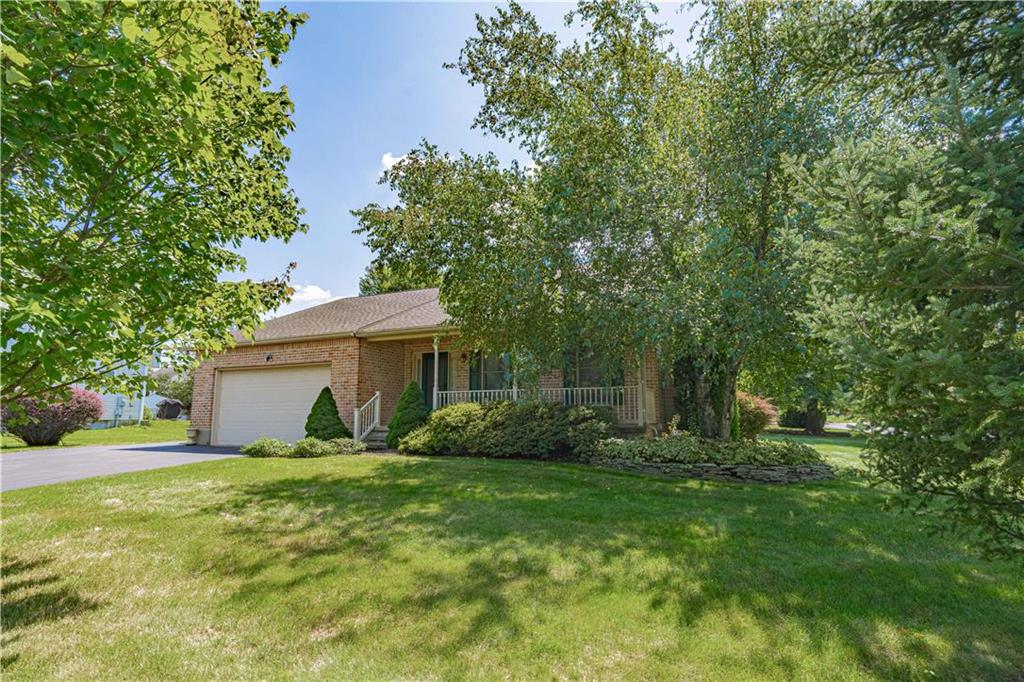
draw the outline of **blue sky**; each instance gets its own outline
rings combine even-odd
[[[295,106],[295,130],[285,140],[293,151],[287,174],[304,210],[309,231],[288,242],[247,243],[241,250],[248,262],[247,275],[258,278],[278,276],[292,260],[299,264],[293,275],[296,297],[278,313],[289,312],[335,298],[358,294],[358,280],[372,256],[352,230],[357,226],[349,211],[371,202],[390,203],[390,192],[376,183],[385,159],[397,158],[426,138],[448,152],[463,149],[471,153],[494,151],[504,160],[528,160],[514,146],[471,129],[472,120],[482,100],[479,89],[470,87],[457,71],[444,69],[441,64],[455,60],[466,38],[475,32],[475,13],[491,15],[496,5],[480,3],[264,3],[269,10],[282,5],[309,15],[280,66],[271,72],[275,83],[287,86]],[[580,36],[579,28],[565,29],[562,18],[574,5],[567,3],[527,3],[544,28],[568,39]],[[695,12],[679,12],[680,3],[660,4],[659,19],[676,29],[673,43],[682,48]]]

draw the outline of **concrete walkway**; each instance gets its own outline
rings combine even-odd
[[[161,468],[239,456],[237,448],[218,448],[206,446],[188,446],[178,442],[127,445],[87,446],[13,451],[0,455],[0,490],[4,491],[113,474]]]

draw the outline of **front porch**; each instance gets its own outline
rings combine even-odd
[[[617,423],[624,426],[639,426],[645,423],[643,417],[642,390],[640,384],[630,386],[614,386],[522,389],[515,387],[504,389],[490,390],[438,391],[434,404],[435,409],[453,404],[465,402],[486,403],[505,400],[511,401],[530,400],[538,400],[568,406],[582,405],[607,408],[615,415]]]
[[[365,339],[361,346],[358,400],[353,413],[353,432],[357,439],[364,439],[387,423],[393,415],[398,396],[409,382],[416,381],[423,391],[425,402],[432,410],[462,402],[485,403],[504,400],[515,401],[539,400],[567,406],[584,405],[610,409],[621,427],[638,428],[660,423],[662,416],[660,381],[653,360],[632,364],[623,371],[619,384],[599,385],[570,376],[560,367],[541,372],[534,386],[521,385],[506,354],[483,355],[464,351],[453,344],[451,335],[381,339]]]

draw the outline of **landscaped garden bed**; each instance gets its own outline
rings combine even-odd
[[[678,477],[746,482],[785,483],[825,480],[833,477],[833,471],[812,447],[793,441],[771,441],[749,438],[733,441],[707,440],[679,432],[655,438],[613,438],[611,421],[601,411],[586,407],[566,407],[542,403],[495,402],[485,405],[467,403],[449,406],[431,413],[425,424],[413,430],[400,441],[400,451],[407,454],[570,460],[630,471]]]

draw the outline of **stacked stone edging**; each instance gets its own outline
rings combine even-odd
[[[737,482],[788,483],[828,480],[834,478],[834,473],[831,467],[826,464],[794,465],[715,464],[711,463],[639,462],[619,459],[599,459],[591,461],[593,465],[634,472],[684,478]]]

